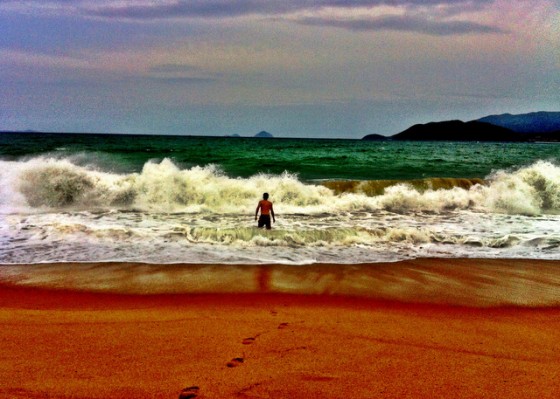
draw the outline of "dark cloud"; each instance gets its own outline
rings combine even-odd
[[[254,13],[265,14],[270,14],[286,12],[289,8],[286,6],[279,5],[263,1],[251,1],[235,0],[221,1],[217,0],[201,1],[195,0],[193,1],[177,1],[169,4],[149,5],[106,5],[90,9],[86,12],[91,15],[110,18],[153,19],[182,17],[203,18],[215,18],[232,17]]]
[[[300,11],[314,11],[329,7],[348,9],[359,7],[391,6],[412,8],[441,6],[438,10],[439,14],[447,10],[454,14],[459,13],[463,10],[479,9],[492,3],[496,0],[178,0],[140,4],[134,1],[103,0],[92,2],[81,0],[39,0],[23,2],[16,0],[0,0],[0,7],[4,4],[11,4],[28,11],[41,10],[39,6],[58,7],[60,12],[68,11],[88,16],[102,17],[108,19],[148,20],[175,18],[219,18],[236,17],[246,15],[256,15],[275,16]]]
[[[91,15],[109,18],[146,19],[155,19],[185,17],[190,18],[217,18],[234,17],[253,14],[260,15],[278,15],[303,10],[321,8],[327,6],[350,8],[358,6],[373,6],[386,2],[377,0],[353,0],[348,1],[326,0],[287,0],[281,1],[259,0],[179,0],[171,3],[151,5],[117,5],[105,4],[93,8],[89,8],[86,12]],[[403,0],[404,3],[416,2],[413,0]]]
[[[314,10],[326,7],[332,7],[349,9],[359,7],[373,7],[382,5],[399,6],[433,6],[438,5],[471,8],[475,5],[485,5],[493,2],[493,0],[285,0],[281,1],[273,0],[178,0],[168,3],[147,5],[114,3],[110,1],[100,2],[95,6],[82,10],[89,15],[107,18],[120,18],[145,20],[183,17],[194,18],[216,18],[233,17],[252,14],[265,15],[277,15],[304,10]]]
[[[61,9],[88,16],[100,17],[106,19],[151,20],[178,18],[209,19],[237,17],[247,15],[280,16],[299,11],[316,11],[329,7],[341,9],[350,9],[358,7],[374,7],[384,5],[402,7],[406,11],[406,15],[389,16],[367,19],[341,19],[322,17],[311,17],[298,20],[300,24],[342,28],[354,31],[394,30],[416,32],[433,35],[450,35],[476,33],[502,33],[503,31],[497,27],[469,21],[452,20],[448,17],[459,15],[464,11],[480,10],[495,0],[281,0],[178,0],[140,4],[134,1],[101,0],[96,2],[90,2],[83,0],[48,0],[22,3],[14,0],[0,0],[0,4],[16,4],[20,7],[33,7],[33,4],[42,5],[59,5]],[[414,12],[420,10],[423,14]]]
[[[312,17],[302,19],[297,22],[302,24],[316,26],[336,27],[356,31],[376,31],[383,30],[406,31],[440,36],[451,35],[481,33],[485,34],[492,33],[506,33],[498,27],[467,21],[447,20],[433,20],[417,16],[398,15],[400,16],[386,16],[370,19],[355,19],[347,20]]]

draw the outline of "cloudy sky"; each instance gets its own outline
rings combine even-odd
[[[24,130],[212,135],[238,134],[252,135],[264,129],[280,137],[323,137],[360,138],[368,133],[394,134],[416,123],[453,119],[469,120],[495,113],[523,113],[541,110],[560,111],[560,0],[168,0],[154,1],[102,0],[92,1],[70,0],[0,0],[0,130]]]

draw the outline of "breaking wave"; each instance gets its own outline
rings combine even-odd
[[[484,179],[427,179],[407,181],[333,181],[306,183],[289,173],[278,175],[257,174],[249,178],[233,178],[226,175],[216,166],[181,168],[169,159],[147,162],[139,173],[115,173],[68,158],[37,157],[23,161],[0,161],[0,205],[3,213],[25,210],[50,209],[130,209],[171,212],[246,213],[252,209],[263,192],[269,192],[278,212],[316,214],[387,210],[399,213],[414,211],[439,212],[447,210],[471,209],[480,212],[532,215],[547,213],[555,214],[560,212],[560,167],[552,162],[542,161],[513,170],[496,171]]]

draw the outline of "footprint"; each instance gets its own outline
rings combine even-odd
[[[281,323],[278,327],[278,329],[283,329],[287,327],[288,327],[289,323],[285,322],[283,323]]]
[[[244,339],[243,338],[242,344],[247,345],[249,345],[255,342],[256,337],[249,337]]]
[[[227,367],[231,368],[236,367],[240,365],[244,362],[244,359],[240,357],[232,359],[230,362],[227,363]]]
[[[181,392],[179,396],[179,399],[192,399],[198,397],[199,387],[197,386],[192,386],[190,387],[184,388]]]

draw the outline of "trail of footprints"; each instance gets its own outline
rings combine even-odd
[[[179,399],[196,399],[194,398],[202,399],[202,396],[199,396],[200,388],[197,386],[191,386],[183,389],[179,395]],[[244,363],[244,357],[235,357],[230,361],[226,363],[226,367],[231,368],[238,367]],[[240,342],[244,345],[250,345],[254,343],[259,336],[264,333],[261,333],[254,336],[245,338]],[[278,325],[277,329],[284,329],[288,327],[290,323],[284,322]],[[270,312],[274,315],[276,315],[276,311]]]
[[[230,368],[240,366],[244,361],[244,358],[242,357],[238,357],[233,359],[225,365]],[[244,338],[241,343],[244,345],[248,345],[253,344],[256,340],[263,333],[250,337]],[[289,323],[283,322],[278,327],[278,329],[283,329],[287,327],[288,327]]]

